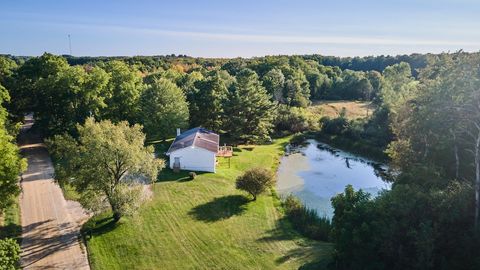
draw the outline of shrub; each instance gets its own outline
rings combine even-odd
[[[310,112],[306,108],[291,107],[284,105],[280,105],[277,110],[276,117],[274,122],[277,131],[287,131],[293,133],[315,130],[319,128],[319,121],[318,117]]]
[[[331,221],[326,217],[319,217],[316,210],[307,208],[304,204],[293,195],[288,195],[283,201],[283,206],[285,210],[287,217],[291,223],[295,230],[296,230],[306,237],[316,240],[327,241],[329,240],[331,228]]]
[[[192,180],[194,180],[196,177],[197,176],[195,172],[189,172],[189,178]]]
[[[18,269],[18,264],[20,257],[20,247],[14,239],[8,238],[4,239],[0,239],[0,269]]]
[[[342,117],[339,117],[331,119],[328,117],[322,117],[321,121],[320,122],[322,126],[322,132],[329,134],[336,135],[340,135],[347,131],[349,123],[347,119]]]
[[[236,188],[247,192],[253,196],[253,200],[256,200],[257,196],[262,193],[268,188],[272,186],[274,182],[274,178],[271,171],[263,168],[254,168],[247,171],[236,179]]]

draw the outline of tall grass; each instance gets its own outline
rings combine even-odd
[[[332,227],[330,219],[326,217],[320,217],[315,209],[311,209],[305,206],[299,199],[294,196],[290,194],[282,202],[283,206],[287,217],[291,223],[295,230],[296,230],[303,235],[311,239],[323,241],[328,241],[330,236],[330,232]]]

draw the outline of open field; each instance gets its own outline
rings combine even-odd
[[[312,112],[320,114],[324,116],[328,116],[333,118],[338,117],[340,112],[341,112],[342,108],[346,108],[346,118],[351,119],[363,118],[367,117],[367,110],[369,115],[371,115],[375,107],[369,102],[357,101],[344,101],[346,100],[330,101],[322,100],[320,101],[315,101],[309,108]]]
[[[260,196],[257,201],[251,202],[235,189],[234,179],[245,169],[256,166],[271,167],[275,170],[284,145],[289,139],[283,138],[270,145],[250,147],[244,146],[236,149],[229,168],[227,160],[220,160],[217,174],[199,174],[195,180],[189,181],[186,172],[175,174],[169,170],[163,171],[153,189],[154,195],[152,200],[144,205],[139,213],[134,217],[122,219],[118,225],[113,224],[109,218],[98,217],[99,222],[95,226],[93,220],[86,227],[94,227],[88,246],[93,269],[297,269],[301,266],[312,266],[312,262],[320,262],[316,267],[327,264],[330,257],[331,245],[327,243],[309,241],[295,233],[283,219],[277,208],[279,202],[275,196],[267,195]]]

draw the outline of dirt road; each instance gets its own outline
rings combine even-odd
[[[23,175],[22,186],[23,190],[20,199],[22,230],[22,255],[21,264],[24,269],[89,269],[86,251],[79,238],[79,231],[80,225],[87,217],[78,203],[65,200],[61,190],[54,182],[52,178],[54,170],[47,150],[39,137],[28,131],[32,124],[30,117],[23,127],[20,137],[20,146],[23,154],[28,160],[28,169]]]

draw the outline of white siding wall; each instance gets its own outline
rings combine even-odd
[[[216,154],[207,150],[200,148],[188,147],[190,148],[186,148],[180,149],[171,153],[169,159],[170,168],[174,169],[173,168],[175,157],[180,157],[180,169],[183,170],[198,171],[215,172]]]

